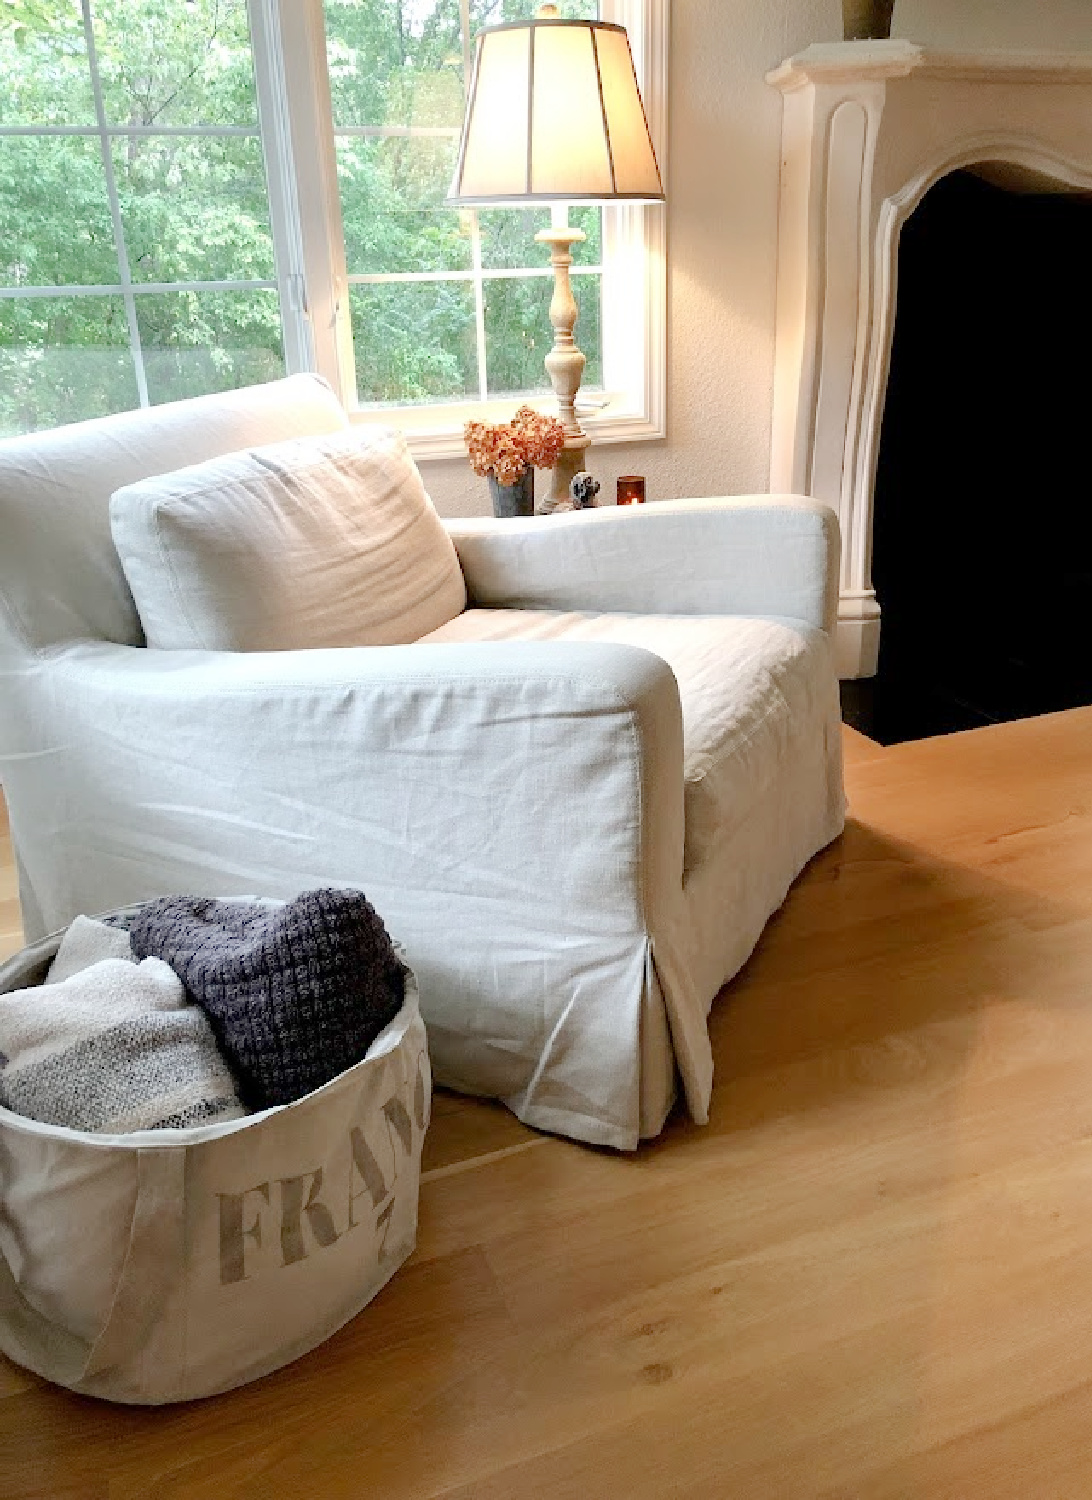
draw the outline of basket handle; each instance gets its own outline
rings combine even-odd
[[[137,1191],[126,1254],[106,1323],[91,1348],[80,1381],[122,1364],[143,1347],[153,1326],[158,1327],[153,1358],[161,1380],[167,1361],[181,1378],[182,1317],[171,1315],[171,1293],[180,1290],[184,1274],[184,1240],[186,1147],[137,1148]]]
[[[47,1318],[26,1299],[4,1255],[0,1252],[0,1346],[12,1359],[46,1378],[72,1389],[97,1384],[92,1377],[130,1361],[140,1351],[153,1355],[157,1389],[152,1399],[161,1400],[165,1365],[181,1380],[181,1315],[170,1316],[169,1298],[182,1281],[184,1269],[185,1147],[137,1148],[136,1152],[137,1190],[125,1259],[104,1326],[92,1345]],[[131,1371],[125,1381],[128,1399],[143,1399],[141,1372]],[[152,1326],[157,1328],[154,1350],[144,1350]]]
[[[69,1387],[75,1386],[81,1377],[89,1356],[89,1346],[84,1340],[51,1322],[27,1301],[18,1284],[5,1255],[0,1251],[0,1348],[12,1360],[42,1376]]]

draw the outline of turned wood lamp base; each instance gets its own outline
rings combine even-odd
[[[544,361],[558,402],[558,415],[565,433],[565,445],[551,473],[550,489],[537,508],[543,513],[572,508],[569,486],[574,475],[585,468],[585,455],[591,439],[581,426],[575,412],[575,401],[586,363],[585,356],[576,344],[573,331],[578,317],[578,307],[572,290],[570,268],[573,262],[571,247],[587,238],[582,230],[569,226],[566,205],[552,207],[552,226],[535,234],[535,241],[549,246],[554,277],[554,288],[549,313],[555,343]]]

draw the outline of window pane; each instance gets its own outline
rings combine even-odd
[[[95,115],[79,0],[58,0],[47,7],[28,7],[20,21],[6,16],[0,34],[0,125],[95,125]]]
[[[463,107],[463,59],[458,0],[325,0],[327,54],[335,125],[461,126]]]
[[[549,247],[535,243],[535,233],[551,225],[550,209],[512,209],[479,210],[483,267],[490,269],[528,269],[549,263]],[[597,205],[571,205],[569,211],[569,223],[585,231],[586,241],[573,247],[575,264],[595,265],[600,263],[602,253],[601,210]]]
[[[91,137],[7,137],[0,139],[0,285],[117,284],[119,275],[99,142]]]
[[[263,162],[259,140],[239,137],[154,137],[113,141],[113,156],[131,274],[134,282],[194,280],[271,280],[275,274]]]
[[[470,220],[459,212],[439,208],[453,173],[454,141],[434,137],[373,139],[356,138],[342,139],[338,144],[338,169],[348,270],[352,273],[396,272],[469,269],[471,264]]]
[[[7,435],[40,429],[133,408],[139,404],[123,304],[119,296],[87,296],[83,297],[0,299],[0,434]]]
[[[350,288],[350,301],[360,404],[413,403],[478,397],[473,291],[469,282],[369,284]]]
[[[491,279],[485,282],[485,324],[487,352],[488,395],[495,396],[552,388],[543,362],[553,343],[553,332],[549,319],[549,306],[553,290],[553,277]],[[573,288],[580,312],[574,333],[578,344],[587,360],[581,389],[602,387],[600,291],[599,275],[573,277]]]
[[[255,124],[257,120],[252,62],[245,0],[92,0],[95,40],[107,121],[121,125]]]
[[[240,387],[278,378],[285,374],[278,298],[276,292],[259,290],[247,292],[186,292],[137,296],[136,309],[151,404],[157,404],[190,396]]]

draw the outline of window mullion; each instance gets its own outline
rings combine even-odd
[[[305,286],[303,237],[300,223],[299,198],[285,88],[279,8],[268,0],[247,0],[248,17],[257,99],[281,317],[286,371],[290,374],[316,368],[316,354]]]
[[[328,380],[348,408],[356,404],[356,392],[344,244],[326,56],[323,0],[249,0],[260,105],[263,145],[276,170],[268,173],[275,245],[279,239],[278,278],[288,278],[281,297],[293,339],[290,368],[312,368]]]
[[[113,165],[111,141],[108,130],[89,0],[82,0],[83,23],[109,208],[112,222],[122,295],[126,314],[131,354],[140,405],[144,409],[150,405],[144,361],[119,199]]]
[[[487,400],[487,357],[484,306],[484,283],[482,273],[481,238],[478,213],[471,209],[471,237],[474,301],[476,350],[478,369],[479,400]]]
[[[484,287],[482,275],[481,237],[479,217],[476,209],[469,212],[470,225],[474,298],[475,337],[478,372],[479,400],[487,400],[487,357],[484,310]],[[468,88],[472,69],[472,44],[469,0],[459,0],[460,22],[464,79]]]

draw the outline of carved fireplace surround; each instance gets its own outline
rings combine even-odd
[[[896,40],[814,45],[767,76],[784,97],[778,257],[775,378],[770,490],[806,493],[826,500],[837,509],[843,531],[837,654],[841,677],[863,677],[875,673],[881,617],[870,575],[873,491],[896,305],[897,253],[901,226],[930,187],[953,169],[977,168],[1018,189],[1092,192],[1092,54],[942,53]],[[938,547],[943,547],[944,516],[928,517],[930,496],[922,495],[923,523],[934,525]],[[953,577],[951,598],[935,602],[958,617],[960,580]]]

